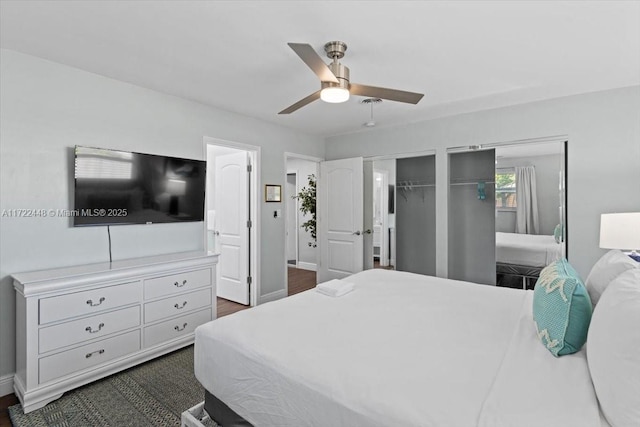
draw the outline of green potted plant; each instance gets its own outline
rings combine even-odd
[[[316,178],[314,174],[308,175],[308,186],[301,189],[299,193],[295,196],[292,197],[300,201],[300,211],[305,215],[310,215],[309,219],[301,225],[301,228],[310,233],[313,242],[307,242],[310,247],[317,247],[316,240]]]

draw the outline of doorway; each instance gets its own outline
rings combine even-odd
[[[300,209],[301,201],[295,197],[303,190],[310,187],[310,181],[318,178],[318,165],[322,159],[314,157],[291,153],[285,153],[285,186],[284,190],[285,234],[285,266],[287,273],[287,296],[306,290],[315,285],[316,281],[317,257],[317,242],[312,237],[310,228],[305,229],[304,225],[313,217],[309,214],[303,214]]]
[[[258,191],[260,149],[257,147],[205,137],[205,149],[207,165],[206,218],[206,232],[207,250],[220,255],[216,271],[217,298],[244,305],[256,306],[259,287],[259,255],[257,250],[259,243]]]
[[[364,269],[384,268],[430,275],[435,275],[435,154],[431,151],[367,158],[364,162],[365,179],[364,214],[365,227]]]
[[[298,214],[297,203],[288,203],[286,211],[286,239],[287,256],[286,258],[288,266],[297,266],[298,262]],[[287,173],[285,188],[285,200],[292,200],[297,194],[297,172],[288,172]]]

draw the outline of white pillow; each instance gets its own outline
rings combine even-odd
[[[612,281],[603,294],[593,314],[588,334],[587,345],[587,356],[590,373],[600,405],[605,416],[612,427],[640,426],[640,269],[633,269],[622,274]]]
[[[624,272],[634,268],[639,268],[640,264],[619,250],[611,250],[603,255],[593,267],[586,280],[585,285],[589,294],[592,304],[595,307],[602,294],[610,282]]]

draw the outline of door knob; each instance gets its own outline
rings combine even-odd
[[[370,229],[365,230],[363,233],[366,234],[371,234],[372,232],[372,230]]]
[[[215,231],[212,233],[216,236],[219,236],[220,232],[219,234],[219,231]]]
[[[357,235],[357,236],[361,235],[361,233],[358,229],[358,231],[352,233],[353,235]]]

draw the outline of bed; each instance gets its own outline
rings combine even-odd
[[[216,411],[226,411],[222,425],[286,426],[488,426],[563,426],[600,427],[608,425],[600,412],[584,350],[559,358],[553,357],[538,340],[531,313],[533,292],[474,284],[409,273],[376,269],[362,272],[347,278],[356,288],[340,298],[328,297],[312,290],[215,320],[196,329],[195,350],[195,375],[207,391],[207,404],[217,419]]]
[[[496,232],[496,274],[502,274],[520,276],[527,278],[537,278],[541,270],[555,260],[560,259],[563,255],[563,245],[556,242],[553,235],[538,235]]]

